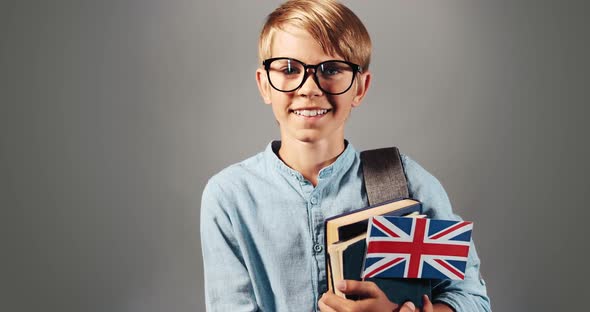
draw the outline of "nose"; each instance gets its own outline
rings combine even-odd
[[[298,95],[309,97],[316,96],[322,96],[323,94],[322,90],[319,87],[316,81],[315,76],[315,70],[310,68],[306,71],[307,76],[303,85],[297,91]]]

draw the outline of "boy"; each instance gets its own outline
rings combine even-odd
[[[368,206],[359,154],[344,138],[344,128],[351,109],[360,105],[370,85],[371,75],[368,70],[371,50],[370,38],[365,28],[356,15],[343,5],[333,1],[297,0],[286,2],[269,15],[259,38],[259,55],[262,66],[255,72],[260,93],[265,103],[271,106],[280,129],[281,140],[270,143],[266,150],[240,163],[230,166],[210,179],[203,193],[201,212],[201,230],[207,307],[209,311],[365,311],[414,311],[414,304],[389,301],[383,292],[370,282],[346,281],[337,287],[345,293],[363,295],[366,299],[357,301],[347,300],[327,292],[325,267],[323,222],[327,217]],[[479,259],[472,245],[464,281],[433,281],[432,298],[424,298],[424,311],[490,311],[484,282],[479,278]],[[401,156],[407,178],[410,196],[422,202],[424,211],[430,218],[455,219],[446,193],[437,180],[406,155]]]

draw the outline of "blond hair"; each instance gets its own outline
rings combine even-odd
[[[284,3],[269,15],[262,29],[259,39],[259,62],[272,57],[271,50],[274,33],[278,30],[283,30],[285,26],[292,26],[307,31],[313,38],[317,40],[324,52],[329,55],[339,55],[347,61],[355,63],[361,66],[363,70],[367,70],[369,66],[371,53],[371,42],[369,34],[360,19],[348,8],[339,2],[331,0],[292,0]]]

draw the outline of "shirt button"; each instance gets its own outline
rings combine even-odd
[[[323,249],[322,245],[320,244],[315,244],[313,247],[314,251],[317,253],[321,252]]]
[[[316,205],[318,202],[318,200],[316,196],[313,196],[311,199],[311,203],[314,205]]]

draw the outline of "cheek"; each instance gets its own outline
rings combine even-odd
[[[343,113],[345,114],[349,112],[351,110],[352,106],[353,96],[348,93],[345,94],[337,96],[332,96],[328,99],[335,112],[339,113]]]
[[[275,112],[284,112],[290,106],[292,101],[292,97],[289,94],[276,91],[271,93],[271,98],[270,96],[271,103]]]

